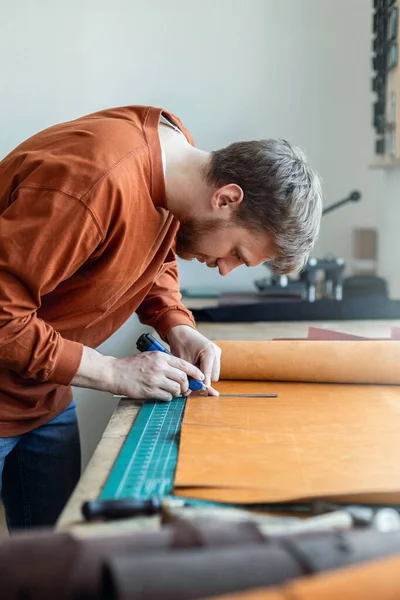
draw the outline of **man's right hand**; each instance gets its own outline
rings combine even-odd
[[[185,360],[176,357],[162,352],[148,352],[125,358],[116,358],[105,356],[94,350],[84,347],[80,367],[71,384],[80,387],[96,389],[136,399],[144,399],[151,398],[168,401],[177,396],[190,394],[187,377],[189,375],[197,379],[203,380],[204,376],[200,370]]]
[[[177,396],[189,395],[190,391],[187,376],[189,375],[197,379],[203,380],[204,376],[200,370],[186,361],[165,353],[156,351],[148,352],[121,359],[115,359],[114,370],[114,376],[117,391],[115,393],[138,399],[145,398],[153,398],[168,401]]]

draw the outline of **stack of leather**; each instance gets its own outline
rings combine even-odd
[[[357,531],[290,536],[283,538],[268,538],[252,523],[228,523],[210,522],[206,524],[179,521],[154,533],[139,533],[113,537],[77,539],[68,533],[31,533],[0,542],[0,599],[5,600],[108,600],[188,600],[276,585],[298,578],[359,563],[365,563],[368,572],[368,560],[398,555],[397,566],[400,560],[400,532],[384,533],[373,531]],[[370,576],[369,583],[370,591],[375,590],[374,600],[393,600],[382,593],[385,589],[379,577]],[[286,588],[277,592],[279,598],[285,598]],[[301,600],[318,598],[318,596],[299,596]],[[342,588],[342,599],[350,600],[351,596],[344,593]],[[331,596],[320,596],[325,600]]]
[[[383,559],[357,567],[345,568],[333,573],[326,574],[303,578],[277,588],[261,588],[247,592],[231,594],[217,597],[213,596],[214,600],[400,600],[400,555],[391,558]]]

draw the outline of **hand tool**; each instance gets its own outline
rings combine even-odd
[[[124,499],[100,501],[87,501],[82,506],[82,514],[87,521],[100,520],[114,520],[134,517],[139,516],[148,516],[158,514],[164,510],[184,505],[184,501],[155,496],[144,500],[142,499]]]
[[[246,522],[250,521],[256,524],[263,534],[280,536],[297,533],[317,531],[348,530],[352,528],[353,520],[350,514],[345,510],[339,510],[322,515],[312,516],[306,519],[302,519],[292,516],[279,516],[228,506],[212,506],[201,505],[193,507],[188,505],[187,501],[172,497],[153,497],[145,500],[126,499],[103,501],[87,501],[82,506],[82,513],[86,521],[123,519],[144,516],[161,515],[163,523],[170,523],[180,519],[185,519],[194,522],[209,520],[236,522]]]
[[[173,355],[162,343],[157,340],[150,334],[142,334],[137,341],[137,348],[140,352],[153,351],[158,351]],[[189,387],[192,391],[200,391],[208,395],[208,388],[200,381],[188,375]],[[278,397],[278,394],[220,394],[219,397],[259,397],[274,398]],[[123,398],[128,398],[124,395],[114,395],[114,397]]]
[[[159,351],[167,354],[172,355],[172,354],[162,343],[157,340],[150,334],[142,334],[137,341],[137,349],[141,352],[155,351]],[[189,388],[193,391],[201,391],[208,392],[207,388],[201,381],[194,378],[188,375]]]

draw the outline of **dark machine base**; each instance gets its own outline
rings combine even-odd
[[[191,309],[197,322],[247,322],[280,321],[322,321],[345,320],[384,319],[400,319],[400,300],[390,300],[382,296],[374,296],[344,299],[340,302],[328,299],[322,299],[311,303],[307,301],[267,298],[251,294],[241,297],[233,298],[229,304],[225,304],[222,296],[220,306],[200,309]]]

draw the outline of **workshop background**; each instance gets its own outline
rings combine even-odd
[[[192,133],[197,145],[204,150],[216,149],[234,141],[266,137],[284,137],[302,147],[323,178],[326,206],[344,197],[355,188],[362,192],[362,202],[351,204],[325,218],[315,256],[322,257],[329,253],[344,258],[351,270],[352,259],[352,236],[354,228],[376,228],[378,232],[378,273],[387,279],[391,297],[400,298],[398,227],[400,220],[400,171],[370,169],[374,156],[371,78],[372,3],[368,0],[194,0],[116,0],[112,3],[101,0],[12,0],[0,0],[1,113],[0,156],[6,155],[16,144],[47,126],[108,107],[131,104],[159,105],[177,114]],[[109,394],[80,389],[76,391],[85,467],[116,404]],[[254,280],[267,274],[265,267],[241,268],[225,278],[197,263],[181,263],[181,286],[228,291],[254,291]],[[133,354],[138,334],[144,330],[134,316],[100,350],[118,356]]]

